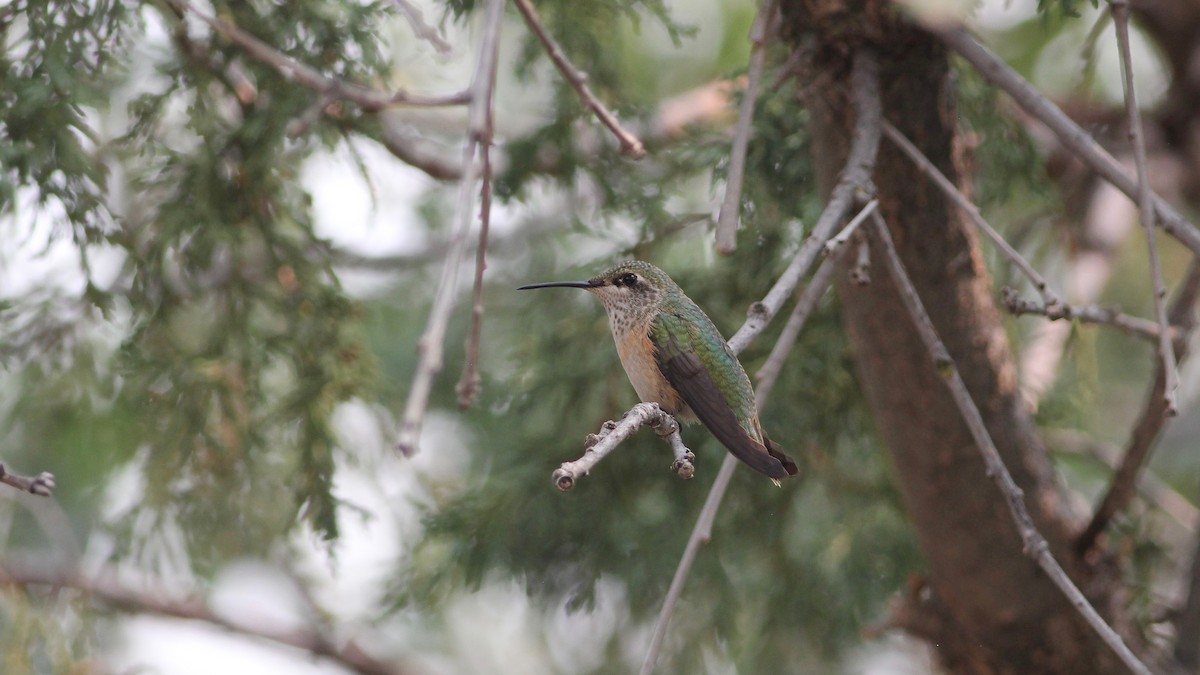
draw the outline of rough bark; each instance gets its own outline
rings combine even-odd
[[[873,274],[870,286],[851,284],[847,269],[838,282],[845,324],[853,346],[859,378],[895,468],[895,474],[920,545],[928,562],[928,584],[897,613],[909,628],[934,644],[945,667],[955,673],[1119,673],[1122,668],[1059,592],[1022,551],[1022,544],[999,491],[986,475],[982,458],[886,274]],[[1066,511],[1043,448],[1019,395],[1014,364],[974,229],[898,152],[885,142],[876,166],[875,180],[881,207],[903,260],[940,335],[954,359],[1010,472],[1025,492],[1030,513],[1059,560],[1101,612],[1111,617],[1121,588],[1106,570],[1089,569],[1069,550],[1070,532],[1079,525]],[[960,182],[955,99],[946,51],[937,40],[905,23],[888,2],[865,0],[784,0],[785,36],[806,56],[806,96],[820,189],[827,196],[844,161],[854,117],[848,89],[850,56],[857,48],[872,47],[880,56],[884,116],[906,135],[951,179]]]

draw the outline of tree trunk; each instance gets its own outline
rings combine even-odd
[[[854,285],[844,270],[837,276],[845,324],[855,354],[858,376],[891,459],[916,535],[928,563],[928,577],[896,609],[895,622],[934,644],[945,667],[954,673],[1117,673],[1125,671],[1054,585],[1027,555],[999,490],[986,474],[982,457],[887,275],[875,264],[870,285]],[[1018,393],[1015,367],[973,227],[884,139],[874,175],[882,213],[919,294],[981,412],[1005,464],[1023,490],[1030,513],[1058,559],[1102,613],[1112,619],[1120,589],[1111,570],[1089,569],[1070,552],[1070,533],[1079,525],[1067,512],[1042,445]],[[951,180],[961,184],[955,96],[945,48],[933,37],[907,24],[890,2],[870,0],[783,0],[784,34],[804,56],[804,103],[810,112],[814,154],[822,193],[827,197],[844,163],[854,119],[849,75],[852,51],[871,47],[879,54],[883,116],[916,144]]]

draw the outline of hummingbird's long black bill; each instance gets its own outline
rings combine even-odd
[[[522,290],[557,287],[580,288],[586,289],[594,287],[592,283],[588,281],[568,281],[564,282],[551,282],[532,284],[519,287],[517,290]]]

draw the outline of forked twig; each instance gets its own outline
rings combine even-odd
[[[456,204],[456,223],[426,327],[418,343],[419,359],[405,408],[396,446],[401,453],[407,456],[415,453],[435,376],[441,370],[446,328],[457,298],[459,270],[474,213],[474,195],[477,166],[476,159],[480,145],[490,143],[489,111],[495,76],[504,0],[488,0],[485,11],[485,27],[472,80],[468,128],[462,155],[463,171]]]
[[[856,119],[852,142],[846,164],[825,208],[790,264],[762,300],[752,305],[746,322],[728,341],[737,352],[744,348],[762,331],[792,294],[797,286],[857,199],[873,190],[871,179],[880,139],[882,114],[880,105],[877,56],[868,49],[860,49],[855,56],[851,74]]]
[[[763,0],[751,30],[751,52],[741,104],[732,142],[724,196],[716,227],[716,248],[719,253],[730,254],[736,250],[736,234],[740,218],[740,210],[746,158],[758,92],[765,61],[767,39],[773,31],[776,15],[776,0]]]
[[[1013,479],[992,440],[981,415],[969,393],[947,349],[940,339],[900,259],[884,219],[876,213],[873,217],[877,239],[883,254],[883,263],[894,282],[901,299],[929,353],[934,368],[943,378],[985,462],[987,473],[1000,489],[1023,544],[1024,553],[1031,557],[1063,593],[1083,618],[1131,671],[1140,675],[1151,675],[1151,671],[1137,658],[1120,637],[1104,620],[1066,574],[1050,551],[1048,543],[1036,528],[1025,506],[1023,492]]]
[[[561,48],[541,23],[539,15],[529,0],[513,0],[530,29],[542,44],[551,60],[576,92],[580,99],[613,134],[619,141],[622,153],[634,159],[640,159],[646,152],[643,144],[634,134],[623,128],[613,113],[606,108],[595,96],[586,83],[587,76],[572,65]]]
[[[683,479],[693,478],[695,456],[683,443],[677,422],[656,403],[642,403],[637,404],[624,414],[620,422],[608,421],[604,423],[599,434],[590,434],[585,443],[585,453],[580,459],[563,463],[552,473],[552,481],[559,490],[565,492],[571,490],[577,482],[609,454],[622,442],[631,436],[643,425],[650,426],[671,445],[675,458],[671,469]]]
[[[1060,320],[1077,321],[1111,326],[1129,334],[1149,340],[1157,344],[1160,337],[1160,327],[1157,322],[1123,313],[1119,309],[1092,305],[1073,305],[1062,303],[1052,306],[1048,306],[1023,298],[1012,288],[1006,287],[1001,290],[1001,300],[1007,310],[1016,317],[1027,314],[1044,316],[1052,321]],[[1172,328],[1169,334],[1171,339],[1177,339],[1179,335],[1178,329]]]
[[[872,198],[846,226],[839,232],[828,240],[823,247],[823,254],[828,257],[837,253],[838,249],[846,243],[855,233],[859,227],[878,206],[878,199]]]
[[[1155,316],[1160,329],[1158,344],[1159,357],[1164,375],[1162,395],[1165,400],[1166,411],[1169,416],[1177,415],[1176,392],[1178,388],[1178,375],[1165,304],[1166,290],[1155,235],[1155,213],[1147,166],[1146,150],[1141,116],[1137,106],[1136,91],[1133,78],[1129,33],[1129,16],[1130,10],[1127,0],[1110,0],[1110,4],[1122,67],[1126,109],[1138,178],[1138,196],[1139,214],[1146,238],[1153,293]]]
[[[884,135],[905,154],[921,172],[931,179],[934,183],[972,222],[980,230],[988,237],[1007,259],[1027,277],[1042,297],[1044,305],[1049,309],[1061,303],[1059,298],[1050,288],[1042,275],[984,219],[977,206],[963,195],[959,189],[907,138],[885,119],[883,126]]]

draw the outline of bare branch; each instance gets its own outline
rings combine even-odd
[[[1028,113],[1045,124],[1058,138],[1060,142],[1105,179],[1135,201],[1139,191],[1138,181],[1129,175],[1113,157],[1059,108],[989,50],[977,41],[961,25],[947,28],[930,27],[944,42],[976,68],[985,79],[1006,92]],[[1200,231],[1161,197],[1152,195],[1160,226],[1194,253],[1200,254]]]
[[[47,472],[42,472],[35,476],[31,477],[10,472],[2,461],[0,464],[0,483],[6,484],[25,492],[35,495],[49,497],[56,486],[54,474]]]
[[[899,130],[884,120],[883,127],[884,134],[916,165],[919,170],[933,181],[952,202],[990,239],[1006,258],[1028,278],[1040,294],[1046,307],[1052,308],[1061,302],[1056,294],[1051,291],[1046,281],[1029,262],[1024,259],[983,217],[974,203],[967,199],[949,179],[910,141]]]
[[[838,258],[834,255],[823,260],[804,289],[767,359],[756,373],[756,397],[764,401],[769,395],[805,323],[830,286],[838,264]]]
[[[1071,580],[1050,552],[1049,545],[1035,527],[1023,501],[1023,492],[1012,478],[992,440],[981,415],[970,395],[949,353],[939,337],[900,259],[883,218],[876,213],[873,218],[878,241],[883,252],[883,262],[894,281],[901,300],[912,317],[916,328],[930,355],[934,367],[943,378],[985,462],[987,473],[1001,491],[1024,546],[1024,553],[1031,557],[1063,593],[1083,618],[1131,671],[1140,675],[1150,675],[1150,671],[1125,644],[1121,637],[1105,622]]]
[[[184,0],[167,0],[182,14],[191,13],[238,47],[251,58],[275,69],[282,77],[296,82],[325,96],[352,101],[367,111],[374,112],[389,107],[402,105],[409,106],[436,107],[463,105],[471,101],[471,90],[444,95],[415,95],[404,91],[384,92],[324,75],[316,69],[294,59],[226,20],[210,16],[198,11]]]
[[[1030,314],[1042,315],[1051,320],[1077,320],[1081,322],[1108,325],[1130,334],[1150,340],[1157,343],[1160,336],[1160,328],[1158,323],[1146,319],[1125,314],[1118,309],[1093,305],[1076,306],[1062,303],[1052,306],[1043,305],[1020,297],[1014,289],[1005,286],[1001,293],[1001,299],[1007,310],[1015,316]],[[1172,327],[1169,338],[1178,338],[1179,332]]]
[[[736,234],[740,218],[741,197],[745,170],[745,164],[759,85],[764,67],[767,41],[773,31],[777,14],[775,0],[762,0],[750,36],[752,45],[746,81],[737,122],[735,126],[723,202],[719,214],[716,229],[716,250],[722,254],[732,254],[736,249]]]
[[[1092,548],[1113,517],[1127,507],[1132,498],[1138,477],[1150,454],[1169,415],[1167,400],[1160,394],[1167,381],[1164,364],[1160,362],[1141,414],[1131,433],[1124,455],[1107,491],[1088,525],[1076,541],[1076,551],[1085,552]],[[1187,338],[1196,324],[1195,305],[1200,293],[1200,260],[1194,259],[1172,302],[1168,317],[1170,322],[1178,326],[1181,334],[1176,342],[1180,362],[1187,357]]]
[[[457,298],[459,270],[474,213],[474,199],[477,165],[476,158],[481,144],[485,146],[491,143],[490,110],[496,72],[500,29],[502,23],[504,0],[488,0],[485,10],[485,30],[479,49],[475,71],[472,78],[467,136],[462,153],[463,172],[456,204],[456,223],[426,327],[418,343],[419,360],[406,404],[396,447],[405,457],[415,453],[434,378],[441,369],[446,328]]]
[[[275,629],[236,622],[217,613],[203,600],[192,594],[180,596],[160,589],[136,590],[122,586],[111,572],[88,577],[43,566],[22,566],[6,565],[0,569],[0,584],[20,587],[44,586],[74,589],[116,610],[133,614],[144,614],[203,622],[242,636],[265,640],[305,651],[331,660],[361,675],[401,675],[406,671],[396,664],[379,660],[365,653],[353,639],[337,644],[331,635],[311,629]]]
[[[404,15],[416,36],[432,45],[439,54],[444,56],[450,54],[453,50],[452,46],[446,41],[440,31],[426,23],[422,12],[406,0],[394,0],[395,5]]]
[[[639,403],[626,412],[620,422],[606,421],[598,434],[590,434],[585,442],[585,453],[580,459],[563,463],[552,473],[552,481],[559,490],[565,492],[571,490],[575,484],[620,444],[644,425],[653,427],[672,447],[675,457],[672,469],[682,478],[688,479],[694,475],[694,455],[682,442],[677,422],[656,403]]]
[[[856,54],[852,71],[852,84],[857,118],[847,162],[824,210],[792,261],[763,299],[751,306],[747,321],[729,340],[730,347],[738,351],[746,347],[768,324],[791,295],[814,261],[828,239],[833,234],[856,200],[867,195],[873,189],[871,180],[880,138],[882,114],[879,99],[878,66],[875,53],[867,49],[860,49]]]
[[[482,142],[481,153],[482,177],[479,244],[476,250],[476,259],[471,320],[465,351],[464,368],[456,389],[460,409],[467,409],[473,404],[479,392],[481,381],[478,364],[484,306],[483,299],[484,290],[483,277],[487,266],[486,259],[489,235],[492,191],[492,165],[490,160],[491,138],[494,130],[492,114],[491,93],[489,93],[489,103],[487,107],[487,138]]]
[[[738,461],[732,454],[726,453],[725,457],[694,526],[673,578],[656,622],[653,634],[641,667],[638,675],[650,675],[653,671],[672,615],[700,547],[711,540],[713,523]]]
[[[1129,40],[1129,7],[1126,0],[1110,0],[1113,19],[1122,67],[1126,107],[1138,178],[1138,195],[1139,215],[1145,232],[1153,292],[1155,314],[1160,330],[1158,350],[1164,376],[1162,394],[1165,400],[1167,415],[1172,416],[1177,414],[1176,392],[1178,388],[1178,375],[1165,304],[1166,290],[1155,237],[1155,218],[1153,200],[1147,167],[1144,131],[1136,97]]]
[[[620,143],[622,153],[634,159],[639,159],[645,155],[645,147],[639,139],[621,126],[615,115],[606,108],[594,95],[586,83],[587,76],[576,68],[570,62],[561,48],[546,30],[530,0],[513,0],[531,30],[542,44],[548,55],[567,81],[575,90],[580,99],[617,138]]]
[[[846,226],[839,232],[828,240],[823,247],[823,255],[827,256],[831,256],[854,235],[858,228],[878,206],[878,199],[872,198]]]

